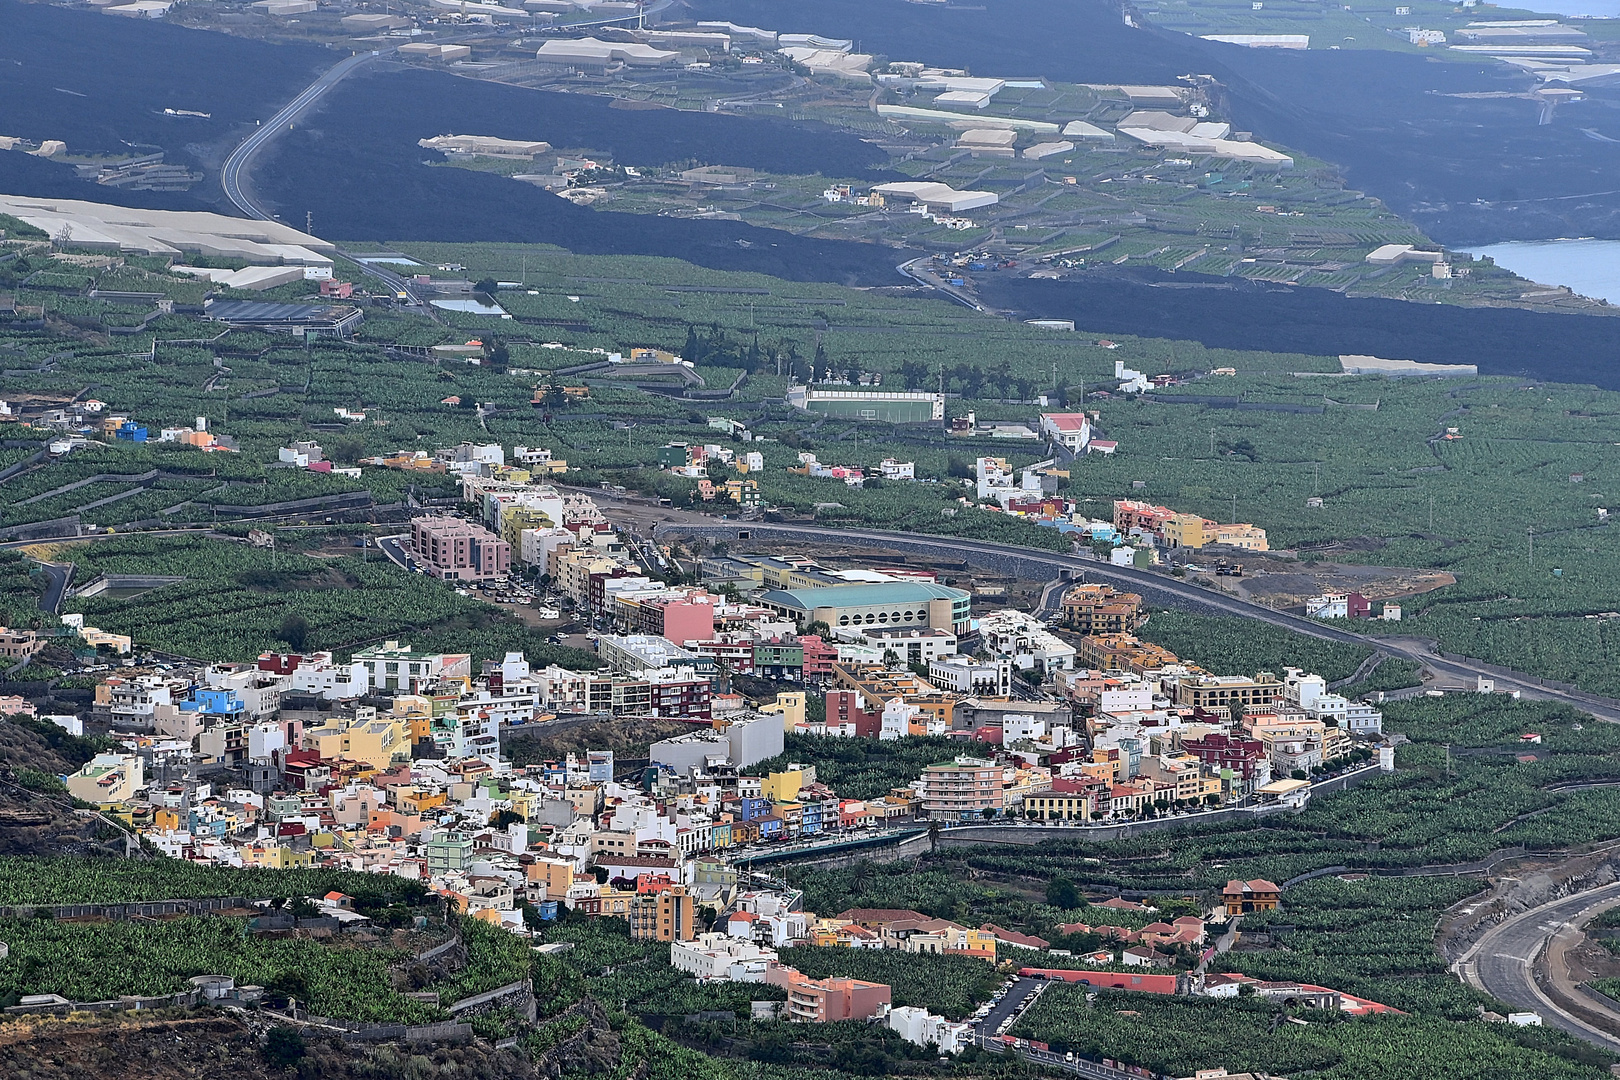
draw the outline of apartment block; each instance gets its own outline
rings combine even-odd
[[[412,547],[429,574],[447,581],[480,581],[503,577],[510,572],[512,546],[483,526],[455,518],[438,516],[413,519],[412,524]]]
[[[843,1020],[864,1020],[880,1015],[891,1000],[890,986],[851,978],[833,977],[814,981],[793,968],[776,965],[767,969],[765,980],[768,984],[783,987],[788,993],[787,1012],[790,1021],[823,1023]]]

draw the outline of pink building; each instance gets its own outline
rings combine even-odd
[[[447,581],[481,581],[504,576],[509,573],[511,564],[511,546],[482,526],[456,518],[437,516],[414,519],[412,523],[412,546],[429,574]]]
[[[714,598],[703,593],[693,593],[681,599],[671,599],[661,602],[661,636],[678,645],[688,641],[708,641],[715,637]]]
[[[1000,810],[1003,800],[1002,789],[1003,769],[992,762],[964,757],[955,761],[924,767],[921,778],[922,805],[928,816],[949,820],[978,818],[988,809]]]
[[[788,1018],[797,1022],[825,1022],[866,1019],[879,1015],[891,999],[891,989],[888,985],[841,977],[812,980],[793,968],[771,963],[764,978],[767,984],[783,987],[788,993]]]

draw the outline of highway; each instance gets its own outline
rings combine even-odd
[[[226,196],[247,217],[257,220],[270,220],[271,216],[255,200],[251,193],[251,163],[260,149],[286,129],[340,81],[367,63],[393,53],[391,48],[355,53],[336,64],[279,111],[267,122],[260,124],[226,159],[221,172],[221,182]],[[337,257],[356,267],[358,271],[383,283],[393,296],[404,294],[417,302],[404,278],[385,268],[358,261],[338,250]]]
[[[363,65],[383,55],[384,49],[352,54],[330,69],[279,111],[267,122],[261,124],[229,155],[222,169],[221,180],[226,195],[246,216],[258,220],[269,220],[271,216],[260,208],[243,186],[244,171],[258,151],[269,141],[292,124],[299,116],[341,80]]]
[[[1600,910],[1620,902],[1620,882],[1548,902],[1510,918],[1485,933],[1453,967],[1468,984],[1521,1009],[1540,1013],[1544,1022],[1609,1051],[1620,1054],[1620,1039],[1584,1020],[1549,997],[1536,980],[1536,967],[1550,941],[1560,931],[1581,925]]]

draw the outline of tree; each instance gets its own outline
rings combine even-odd
[[[276,633],[275,637],[295,652],[302,652],[308,643],[309,623],[301,613],[293,612],[284,617]]]
[[[493,277],[486,277],[476,282],[474,286],[474,290],[484,294],[493,299],[498,291],[498,283]]]
[[[277,1025],[268,1030],[260,1052],[266,1063],[273,1068],[285,1069],[292,1068],[305,1056],[306,1048],[302,1035],[295,1029],[284,1025]]]
[[[504,373],[509,365],[510,357],[510,349],[499,337],[487,336],[484,342],[484,362],[493,372]]]
[[[1046,890],[1046,901],[1051,907],[1067,910],[1081,906],[1082,898],[1074,883],[1066,877],[1055,877],[1049,881]]]
[[[323,454],[332,461],[350,465],[365,455],[367,449],[364,439],[359,435],[344,433],[330,439],[323,439]]]
[[[301,999],[307,994],[307,985],[304,975],[299,971],[294,969],[279,972],[265,984],[266,991],[273,996],[290,999]]]

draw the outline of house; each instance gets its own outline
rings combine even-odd
[[[1227,915],[1234,916],[1250,912],[1275,910],[1279,907],[1280,889],[1275,883],[1262,879],[1244,881],[1233,879],[1223,888],[1222,896]]]
[[[1073,454],[1085,450],[1091,439],[1091,430],[1089,421],[1085,413],[1041,413],[1039,429],[1042,436]]]
[[[1060,607],[1062,623],[1067,628],[1082,635],[1127,634],[1137,629],[1142,621],[1142,598],[1139,594],[1119,592],[1113,586],[1105,584],[1082,584],[1070,589],[1063,595]]]
[[[693,940],[696,936],[695,921],[695,897],[691,896],[683,886],[672,885],[653,893],[638,893],[630,905],[629,914],[631,937],[635,940],[669,942]]]
[[[1124,966],[1134,966],[1160,968],[1172,967],[1174,956],[1161,952],[1148,945],[1137,945],[1125,948],[1120,955]]]
[[[884,947],[912,953],[971,956],[994,963],[996,958],[996,937],[992,932],[971,929],[946,920],[925,918],[920,920],[897,920],[886,923],[880,930]]]
[[[31,657],[41,650],[43,643],[32,629],[10,629],[0,626],[0,657],[9,660],[17,660]]]
[[[86,802],[101,805],[130,801],[144,784],[143,761],[139,756],[104,753],[97,755],[77,772],[67,777],[66,786],[72,797]]]
[[[940,1054],[953,1054],[973,1042],[972,1027],[966,1023],[953,1023],[920,1007],[906,1006],[892,1009],[887,1018],[887,1025],[907,1041],[918,1046],[933,1046]]]
[[[1031,950],[1043,950],[1050,947],[1050,942],[1037,936],[1027,935],[991,924],[984,924],[980,929],[984,932],[992,934],[998,944],[1004,944],[1016,948]]]

